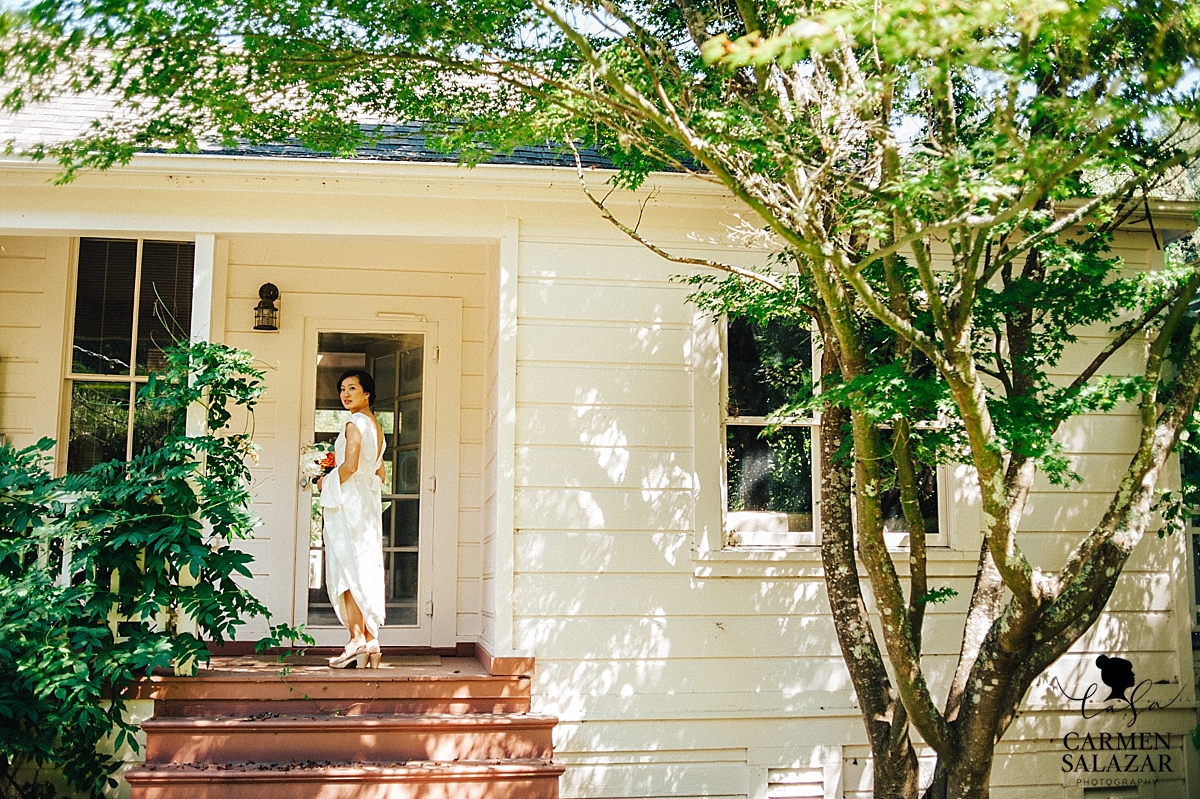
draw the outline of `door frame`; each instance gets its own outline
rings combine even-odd
[[[313,440],[318,333],[331,332],[362,334],[425,334],[424,371],[427,389],[434,401],[423,406],[423,439],[432,443],[432,469],[422,474],[422,514],[429,513],[431,529],[429,579],[421,591],[420,603],[431,603],[432,615],[426,641],[424,632],[412,637],[386,627],[380,632],[383,645],[447,647],[456,645],[460,459],[462,298],[387,297],[373,307],[369,296],[347,296],[357,315],[330,316],[329,297],[322,304],[322,316],[305,316],[301,358],[299,442]],[[310,488],[300,489],[299,463],[293,484],[297,499],[293,527],[293,623],[304,623],[307,612],[309,553],[307,531],[310,509]],[[327,642],[321,639],[320,645],[342,644],[341,640]],[[422,456],[423,470],[429,462],[427,454]]]

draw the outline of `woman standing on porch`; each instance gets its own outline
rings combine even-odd
[[[372,410],[375,388],[373,378],[365,371],[349,370],[338,379],[340,402],[352,414],[335,442],[335,469],[318,482],[323,513],[327,584],[330,598],[340,622],[349,629],[350,639],[343,653],[328,662],[332,668],[344,668],[351,665],[377,667],[380,659],[378,632],[385,615],[384,569],[382,551],[382,483],[386,476],[383,464],[384,440],[381,427]]]

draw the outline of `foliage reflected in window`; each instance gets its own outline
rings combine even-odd
[[[1192,589],[1192,603],[1193,648],[1200,651],[1200,446],[1193,435],[1180,442],[1179,449],[1182,483],[1182,500],[1187,509],[1184,515],[1184,528],[1191,539],[1189,548],[1191,561]]]
[[[761,325],[742,319],[732,319],[727,327],[728,389],[725,426],[727,505],[726,524],[728,540],[735,545],[779,545],[809,543],[814,527],[812,417],[796,418],[789,412],[794,403],[811,395],[812,379],[812,341],[808,330],[779,322]],[[796,538],[801,532],[811,534],[806,538]]]

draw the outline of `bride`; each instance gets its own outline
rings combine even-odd
[[[377,634],[385,616],[385,596],[382,545],[382,483],[386,476],[383,461],[384,440],[381,427],[372,410],[375,388],[373,378],[365,371],[349,370],[338,379],[340,402],[352,414],[335,442],[335,469],[317,481],[323,513],[327,588],[339,621],[348,628],[350,639],[342,654],[330,659],[329,665],[334,668],[378,666],[381,655]]]

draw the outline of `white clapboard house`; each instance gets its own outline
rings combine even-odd
[[[298,467],[303,445],[332,438],[343,422],[333,380],[346,367],[368,368],[380,386],[376,409],[389,434],[385,557],[388,569],[387,647],[460,666],[440,711],[481,711],[532,728],[509,768],[516,795],[579,797],[869,797],[869,748],[831,623],[821,576],[815,472],[778,513],[747,512],[728,471],[752,472],[755,412],[727,419],[729,386],[744,378],[745,333],[698,314],[673,276],[683,271],[627,238],[586,202],[573,167],[551,151],[529,150],[468,170],[430,155],[411,132],[398,129],[394,138],[354,159],[334,159],[288,147],[136,156],[130,165],[53,186],[54,165],[0,157],[0,434],[19,447],[51,435],[59,471],[73,471],[153,444],[132,398],[157,361],[166,333],[152,306],[164,302],[191,334],[251,351],[266,372],[266,394],[251,423],[262,456],[253,471],[258,536],[243,545],[254,555],[252,588],[279,620],[305,624],[321,646],[342,644],[323,585],[320,527]],[[1032,690],[1020,718],[998,746],[993,797],[1196,796],[1200,777],[1186,733],[1196,725],[1193,649],[1200,598],[1195,576],[1200,537],[1149,535],[1133,557],[1101,620]],[[1082,718],[1050,685],[1085,686],[1100,679],[1093,660],[1117,652],[1177,701],[1137,727],[1168,736],[1172,769],[1145,775],[1142,787],[1091,789],[1073,754],[1088,733],[1125,732],[1122,720]],[[1040,482],[1027,510],[1023,546],[1050,565],[1097,519],[1135,444],[1136,418],[1110,414],[1069,425],[1062,438],[1083,483],[1067,491]],[[234,701],[165,679],[142,695],[159,703],[145,756],[167,763],[130,771],[129,786],[139,796],[236,796],[252,778],[253,766],[223,769],[244,778],[236,790],[201,768],[171,770],[170,762],[269,760],[250,730],[239,753],[210,751],[187,729],[205,702]],[[959,589],[960,598],[930,609],[926,648],[935,680],[950,676],[979,547],[980,512],[969,469],[945,466],[937,472],[931,581]],[[615,212],[633,218],[650,193],[640,231],[668,251],[747,263],[759,256],[730,245],[726,231],[751,216],[721,188],[673,174],[657,174],[636,198],[612,196]],[[1114,244],[1131,270],[1161,266],[1163,237],[1191,227],[1191,207],[1156,201],[1152,221],[1132,224]],[[0,123],[0,139],[29,143],[78,131],[84,108],[58,103]],[[480,744],[468,782],[501,786],[501,748]],[[329,769],[271,790],[287,796],[385,795],[312,792],[322,779],[359,772]],[[1064,370],[1084,364],[1104,345],[1102,329],[1070,349]],[[419,760],[351,749],[315,761]],[[415,790],[396,764],[361,778]],[[310,673],[304,690],[314,695],[351,677]],[[447,750],[430,744],[428,773],[449,774]],[[475,701],[489,678],[512,703]],[[275,320],[255,319],[264,294],[277,311]],[[812,445],[809,426],[790,430],[801,450]],[[398,714],[420,709],[398,694],[390,708]],[[593,166],[585,177],[599,188],[609,173]],[[252,641],[265,631],[257,622],[240,636]],[[347,727],[327,741],[364,737]]]

